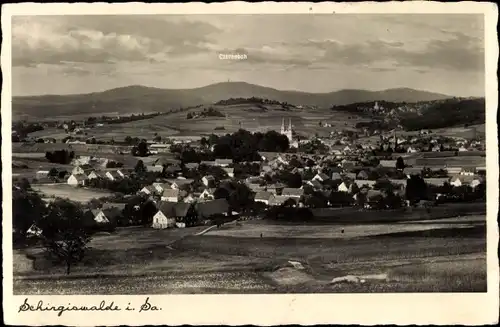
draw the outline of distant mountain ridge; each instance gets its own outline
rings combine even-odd
[[[164,112],[182,107],[210,104],[231,98],[244,98],[255,97],[289,103],[296,105],[309,105],[327,108],[333,105],[343,105],[358,102],[378,101],[399,102],[414,102],[438,100],[452,98],[452,96],[407,88],[398,88],[379,91],[373,91],[349,89],[323,93],[312,93],[296,91],[287,91],[241,82],[224,82],[191,89],[165,89],[135,85],[86,94],[61,95],[22,96],[12,97],[13,116],[28,115],[37,117],[53,115],[94,114],[109,112],[116,112],[120,114],[143,112]]]

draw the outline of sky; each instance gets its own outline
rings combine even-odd
[[[458,96],[484,96],[484,22],[482,14],[308,14],[261,15],[144,15],[96,16],[13,16],[12,21],[12,87],[14,95],[69,94],[96,92],[123,86],[136,85],[176,89],[200,87],[214,83],[230,81],[242,81],[283,90],[296,90],[317,93],[348,89],[382,90],[392,88],[406,87]],[[247,55],[245,60],[221,59],[220,54],[234,54]]]

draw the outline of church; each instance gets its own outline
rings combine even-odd
[[[285,124],[285,120],[283,117],[281,128],[281,134],[287,136],[288,139],[290,143],[291,144],[293,140],[292,125],[291,119],[290,118],[288,126],[286,129]]]

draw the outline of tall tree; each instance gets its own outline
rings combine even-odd
[[[71,267],[83,259],[88,248],[88,244],[91,240],[91,236],[89,232],[90,223],[86,221],[82,209],[79,205],[67,200],[56,200],[49,205],[47,216],[42,219],[40,223],[43,233],[43,241],[46,253],[55,263],[64,263],[66,268],[66,274],[70,275]]]

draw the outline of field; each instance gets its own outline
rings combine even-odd
[[[103,190],[91,189],[78,187],[74,187],[67,184],[33,184],[32,188],[43,196],[50,198],[52,197],[69,198],[73,201],[84,203],[90,201],[91,199],[105,197],[112,195],[112,192],[107,192]]]
[[[70,276],[64,276],[64,267],[53,267],[44,259],[38,247],[14,251],[14,294],[120,294],[241,293],[333,292],[486,291],[485,216],[470,216],[451,219],[387,224],[298,225],[272,223],[261,220],[230,223],[219,229],[202,227],[184,229],[158,230],[143,227],[121,228],[112,234],[95,236],[91,244],[92,248],[82,263],[74,267]],[[332,283],[332,279],[347,275],[361,276],[364,282],[352,283]]]
[[[288,119],[292,119],[293,127],[298,133],[311,136],[317,133],[324,136],[328,135],[330,131],[342,129],[354,129],[355,123],[366,120],[360,117],[342,112],[336,112],[329,109],[322,109],[310,110],[296,109],[284,110],[277,106],[268,105],[266,111],[250,104],[245,105],[212,106],[227,116],[225,117],[210,117],[191,119],[186,118],[188,112],[200,112],[203,108],[162,115],[154,118],[119,124],[107,125],[86,130],[86,137],[95,137],[100,140],[123,140],[126,136],[153,139],[156,133],[163,138],[174,136],[201,135],[232,133],[241,128],[253,131],[265,132],[269,130],[280,130],[283,117],[288,125]],[[59,141],[67,135],[59,129],[54,128],[35,132],[29,135],[35,137],[52,137]],[[319,127],[319,121],[330,123],[333,127]],[[224,130],[214,130],[218,127]]]

